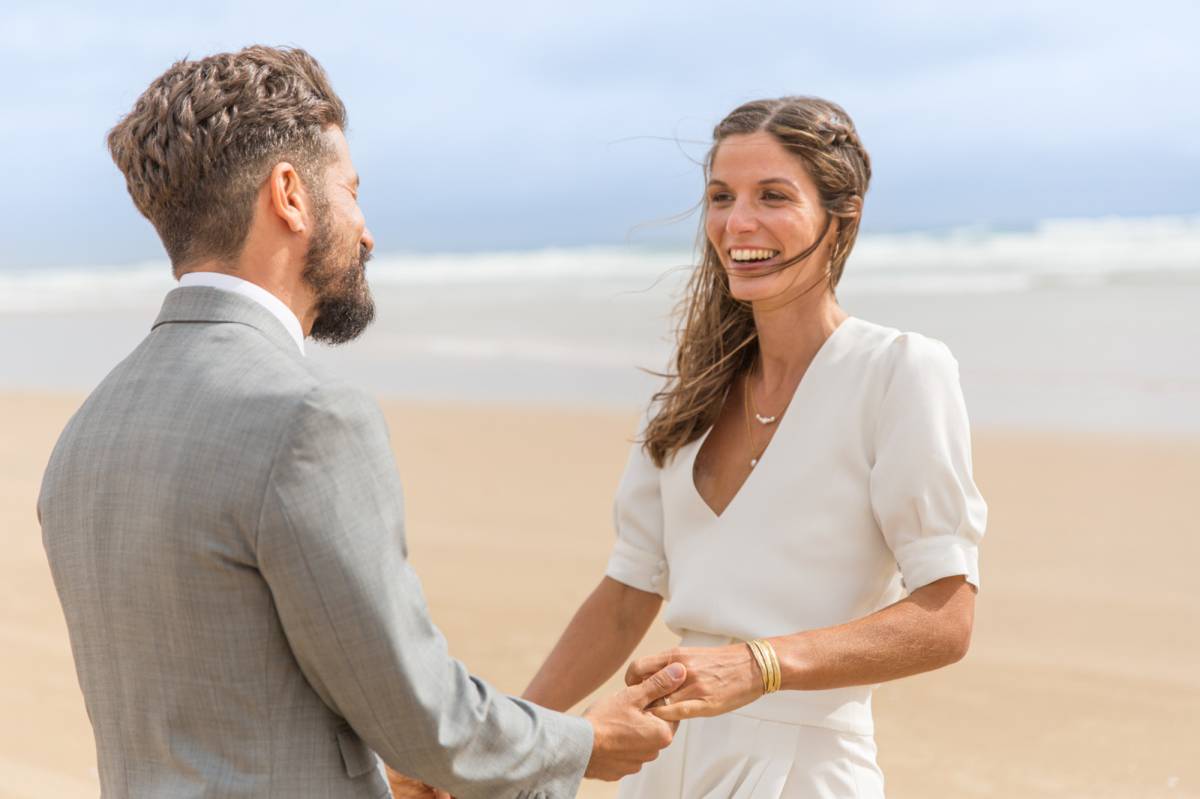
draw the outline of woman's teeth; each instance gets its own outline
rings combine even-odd
[[[742,262],[748,262],[768,260],[776,256],[778,251],[767,249],[744,249],[731,249],[729,252],[732,260]]]

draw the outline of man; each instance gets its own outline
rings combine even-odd
[[[374,753],[398,770],[462,798],[573,796],[583,775],[612,780],[636,770],[671,740],[672,728],[644,708],[682,683],[680,666],[601,702],[581,718],[566,717],[499,694],[448,656],[444,640],[427,615],[418,580],[406,564],[401,494],[381,413],[363,393],[325,377],[303,358],[304,336],[331,343],[347,342],[367,327],[375,311],[363,274],[373,243],[356,201],[358,182],[344,136],[345,110],[316,61],[303,51],[256,47],[174,65],[151,85],[109,135],[109,147],[138,209],[155,225],[182,285],[170,293],[148,337],[102,382],[68,424],[49,461],[38,503],[44,542],[69,629],[79,679],[95,734],[104,797],[381,797],[389,790]]]

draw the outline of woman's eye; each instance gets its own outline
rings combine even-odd
[[[710,203],[717,203],[732,201],[732,195],[727,192],[717,192],[710,195],[709,200]]]
[[[763,193],[763,198],[768,201],[776,202],[781,201],[786,201],[787,197],[781,193],[776,191],[767,191]]]

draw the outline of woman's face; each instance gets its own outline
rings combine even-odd
[[[706,197],[706,234],[728,276],[733,297],[748,302],[778,299],[786,302],[824,278],[837,225],[831,224],[820,247],[804,260],[778,272],[771,269],[808,249],[817,240],[827,217],[816,186],[801,161],[786,150],[770,133],[760,132],[730,136],[720,143],[713,159]]]

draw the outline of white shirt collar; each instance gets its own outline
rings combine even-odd
[[[273,294],[258,285],[229,274],[214,272],[191,272],[182,276],[179,282],[180,287],[191,287],[198,286],[214,288],[239,294],[257,302],[267,310],[281,322],[295,341],[302,355],[305,354],[303,330],[299,320],[290,308]]]

